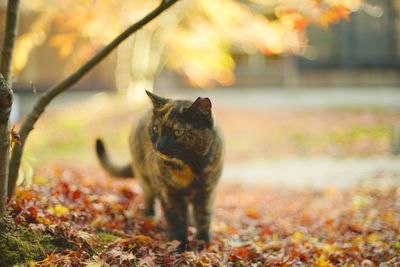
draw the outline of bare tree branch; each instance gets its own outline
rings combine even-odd
[[[12,59],[14,47],[18,29],[19,13],[19,0],[8,0],[7,13],[5,31],[5,36],[3,42],[3,47],[2,47],[0,71],[2,73],[8,84],[11,88],[12,82],[11,73]]]
[[[7,195],[8,176],[9,152],[10,143],[9,126],[9,119],[11,111],[13,95],[11,88],[8,85],[2,74],[0,72],[0,220],[5,214],[5,207]]]
[[[23,123],[19,132],[21,140],[21,144],[16,144],[13,146],[10,163],[8,194],[10,196],[13,194],[15,187],[21,160],[24,145],[29,134],[33,128],[36,122],[44,111],[46,107],[57,95],[71,87],[100,62],[122,42],[135,32],[141,28],[178,1],[179,0],[162,0],[159,6],[139,21],[128,28],[100,51],[91,59],[83,65],[69,77],[58,84],[50,88],[42,94]]]

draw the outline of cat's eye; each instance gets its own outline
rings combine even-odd
[[[159,129],[158,126],[154,125],[152,126],[152,130],[154,133],[158,133]]]
[[[182,129],[175,129],[174,131],[174,135],[177,137],[181,137],[184,133],[184,130]]]

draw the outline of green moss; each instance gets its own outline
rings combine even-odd
[[[109,244],[120,238],[120,235],[107,231],[99,230],[95,232],[95,234],[99,240],[100,241],[100,245],[95,248],[95,251],[99,253],[100,252]]]
[[[356,142],[360,138],[365,138],[372,141],[378,141],[390,138],[390,127],[386,125],[376,125],[371,127],[363,126],[355,126],[344,129],[340,131],[335,131],[330,134],[330,139],[336,143],[345,144],[350,144]]]
[[[30,260],[38,259],[44,255],[45,251],[33,234],[30,234],[26,232],[15,232],[11,233],[0,233],[0,254],[2,255],[0,261],[0,266],[9,266],[13,265],[17,263],[21,263],[26,262]]]
[[[105,245],[114,241],[121,237],[120,236],[116,234],[112,233],[108,231],[104,231],[100,230],[95,232],[96,235],[102,244]]]
[[[17,264],[26,263],[30,261],[35,261],[43,259],[47,252],[56,251],[70,247],[64,239],[55,237],[47,234],[36,234],[22,227],[13,226],[8,228],[6,231],[0,233],[0,266],[11,266]]]
[[[67,249],[72,249],[71,245],[63,237],[40,233],[35,233],[21,226],[16,226],[10,220],[7,224],[0,224],[0,228],[2,231],[0,234],[0,266],[24,265],[32,261],[39,261],[45,258],[46,253],[57,252]],[[95,233],[101,244],[95,248],[95,251],[99,252],[103,250],[105,246],[120,238],[121,234],[103,230],[99,230]]]

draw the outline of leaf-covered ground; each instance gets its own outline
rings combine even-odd
[[[7,206],[12,219],[18,226],[12,236],[0,235],[1,267],[17,262],[22,265],[39,266],[320,266],[375,266],[385,262],[387,266],[400,266],[400,189],[386,185],[378,185],[374,182],[344,191],[329,189],[319,191],[303,190],[223,184],[219,188],[212,225],[212,243],[207,246],[193,239],[194,228],[189,228],[192,250],[180,254],[177,249],[178,241],[168,242],[165,235],[165,223],[163,219],[148,219],[143,216],[143,202],[139,187],[134,180],[118,180],[109,178],[97,170],[70,168],[53,166],[37,172],[32,186],[19,188],[15,198]],[[28,247],[19,250],[14,246],[23,241]],[[37,249],[36,253],[30,253],[28,249]]]

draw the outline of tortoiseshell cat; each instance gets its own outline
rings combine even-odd
[[[206,242],[210,241],[209,227],[216,186],[222,171],[223,163],[223,140],[212,115],[210,99],[200,97],[193,101],[173,100],[161,97],[146,91],[153,104],[153,109],[148,111],[141,119],[137,128],[132,131],[129,139],[132,163],[120,168],[113,165],[108,157],[103,143],[99,138],[96,142],[96,152],[102,166],[111,174],[118,177],[137,177],[143,190],[145,202],[145,212],[149,217],[154,215],[155,197],[160,200],[164,215],[168,224],[170,239],[176,239],[187,245],[188,210],[191,204],[193,211],[193,217],[197,231],[197,238]]]

